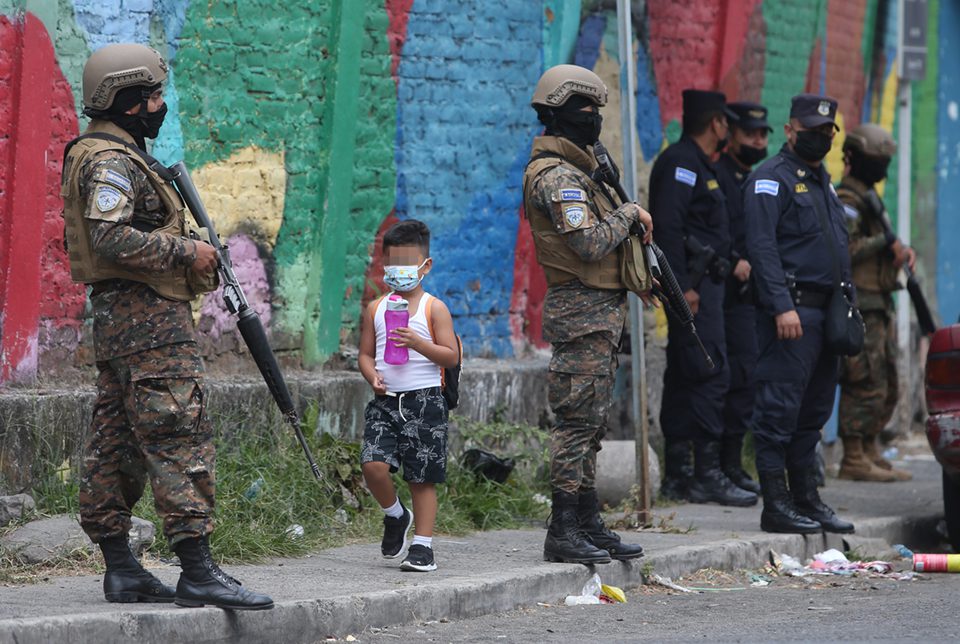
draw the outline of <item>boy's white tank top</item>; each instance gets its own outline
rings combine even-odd
[[[388,392],[401,392],[441,386],[441,374],[440,367],[418,352],[410,349],[408,362],[402,365],[387,364],[383,359],[386,342],[385,312],[388,296],[382,298],[378,305],[374,316],[376,339],[376,368],[382,376]],[[434,297],[424,291],[417,310],[411,314],[408,326],[424,339],[432,341],[425,313],[429,299]]]

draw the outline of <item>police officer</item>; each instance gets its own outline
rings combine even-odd
[[[767,121],[767,108],[754,102],[735,102],[726,104],[735,117],[730,119],[729,126],[730,133],[728,145],[716,163],[716,175],[725,196],[730,223],[731,250],[730,254],[731,274],[727,277],[724,304],[724,324],[728,365],[730,369],[729,387],[724,401],[723,414],[723,433],[721,453],[721,470],[738,486],[756,494],[760,492],[760,487],[742,468],[742,444],[752,415],[755,392],[755,371],[758,352],[755,328],[755,314],[750,277],[751,267],[746,252],[746,231],[743,212],[742,187],[753,166],[767,156],[768,137],[771,130]]]
[[[544,270],[548,287],[543,308],[543,335],[554,347],[548,375],[548,400],[557,419],[551,433],[552,516],[544,545],[545,560],[576,563],[602,563],[642,556],[642,547],[623,543],[618,535],[603,526],[595,487],[596,455],[606,428],[613,388],[616,354],[626,315],[626,289],[619,272],[618,247],[638,223],[653,229],[649,214],[634,203],[620,203],[612,188],[593,178],[598,168],[592,145],[599,140],[602,118],[598,110],[607,103],[607,88],[595,73],[574,65],[558,65],[547,70],[538,81],[531,103],[545,129],[544,135],[536,138],[523,179],[524,210],[532,229],[538,261]]]
[[[183,606],[213,605],[233,609],[271,608],[270,597],[243,588],[215,564],[208,546],[215,489],[215,457],[212,426],[205,413],[204,366],[195,337],[190,300],[216,287],[214,247],[190,237],[177,191],[150,168],[144,142],[157,136],[167,111],[162,95],[168,67],[157,51],[138,44],[114,44],[92,53],[83,71],[84,112],[91,120],[84,134],[67,145],[63,169],[65,235],[73,280],[91,285],[94,348],[99,372],[96,402],[81,475],[80,514],[82,528],[100,548],[105,560],[104,595],[111,602],[174,602]],[[142,495],[148,475],[165,536],[180,559],[182,573],[175,589],[165,585],[143,568],[127,546],[132,508]]]
[[[853,532],[853,525],[840,519],[820,498],[816,487],[815,452],[822,427],[831,415],[838,375],[838,356],[824,347],[825,312],[834,283],[833,256],[837,255],[844,281],[850,279],[845,215],[823,163],[835,135],[836,100],[823,96],[803,94],[793,97],[789,123],[783,127],[787,141],[780,152],[760,165],[748,178],[744,191],[747,249],[756,286],[757,330],[760,353],[757,368],[758,386],[753,421],[757,468],[763,495],[762,529],[769,532]],[[820,226],[821,217],[829,224],[832,236]],[[789,490],[784,469],[789,473]],[[836,240],[831,252],[830,239]]]
[[[843,146],[846,174],[836,192],[845,205],[850,241],[849,249],[852,263],[853,282],[857,290],[858,305],[866,325],[865,346],[859,355],[844,358],[841,364],[839,416],[839,434],[845,449],[838,477],[851,480],[888,482],[911,479],[911,473],[893,467],[879,452],[876,439],[892,415],[898,399],[897,348],[895,332],[895,313],[892,292],[901,288],[896,276],[904,263],[913,269],[916,253],[900,241],[885,222],[886,212],[874,186],[885,178],[896,144],[886,130],[876,124],[862,124],[847,134]]]
[[[664,496],[701,503],[712,502],[745,507],[757,503],[757,495],[737,486],[720,470],[720,453],[723,430],[722,410],[729,379],[723,321],[724,282],[729,271],[730,235],[726,201],[710,158],[724,146],[728,136],[727,113],[723,93],[689,89],[683,91],[683,133],[679,141],[668,147],[656,160],[649,179],[650,208],[656,222],[655,240],[661,247],[694,314],[695,325],[716,366],[710,369],[692,335],[671,317],[669,321],[667,356],[660,421],[665,440],[665,475],[661,489]],[[691,474],[689,463],[691,441],[695,452],[695,468]]]

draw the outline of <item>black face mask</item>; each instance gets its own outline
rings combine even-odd
[[[727,148],[729,141],[729,137],[725,137],[720,139],[719,139],[717,143],[716,150],[718,153],[721,152]]]
[[[870,157],[865,155],[853,153],[850,159],[851,170],[850,175],[861,181],[868,186],[872,185],[887,178],[887,173],[890,161],[890,158],[876,157]]]
[[[570,111],[557,112],[550,131],[555,135],[565,137],[579,147],[584,148],[597,142],[602,128],[602,116],[596,112]]]
[[[141,104],[141,111],[136,114],[119,114],[109,117],[115,124],[129,133],[135,140],[140,148],[145,150],[145,138],[155,139],[158,135],[168,110],[167,105],[163,104],[160,109],[152,113],[147,112],[145,104]]]
[[[796,141],[794,145],[794,151],[800,158],[809,163],[821,161],[831,149],[832,145],[832,137],[815,130],[805,130],[796,132]]]
[[[734,155],[743,165],[751,167],[762,160],[767,156],[767,147],[760,148],[744,144],[741,144],[739,152]]]
[[[143,134],[145,138],[154,139],[158,136],[161,127],[163,123],[168,110],[165,102],[157,111],[150,113],[141,108],[140,116],[144,126]]]

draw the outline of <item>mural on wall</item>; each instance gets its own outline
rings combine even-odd
[[[308,368],[322,364],[356,339],[362,305],[384,291],[378,244],[384,230],[397,220],[416,217],[431,226],[434,269],[424,285],[448,303],[469,356],[509,357],[543,346],[539,314],[546,289],[522,210],[520,180],[533,137],[541,131],[528,101],[541,70],[563,61],[594,69],[611,87],[603,140],[615,151],[620,147],[618,47],[614,3],[568,0],[456,2],[452,0],[387,0],[298,2],[154,0],[29,2],[0,0],[0,328],[0,382],[26,380],[91,363],[85,289],[71,282],[63,248],[59,175],[63,145],[80,132],[80,76],[88,53],[110,42],[147,42],[167,56],[172,71],[164,94],[171,111],[151,152],[167,164],[184,158],[235,260],[238,275],[267,325],[278,350]],[[720,88],[732,99],[758,100],[768,105],[775,129],[770,150],[780,146],[791,95],[803,91],[824,92],[839,98],[841,133],[865,119],[896,128],[896,10],[892,0],[675,0],[650,3],[634,14],[638,113],[635,131],[643,157],[638,179],[643,201],[650,164],[663,146],[679,137],[680,93],[685,87]],[[957,317],[960,300],[944,239],[953,239],[949,219],[957,161],[945,142],[958,138],[955,64],[936,45],[954,41],[960,31],[955,8],[931,0],[928,77],[913,87],[913,229],[928,284],[936,280],[938,305],[945,319]],[[211,361],[242,346],[218,294],[208,294],[194,309],[205,352]],[[827,162],[835,178],[843,171],[839,140]],[[896,162],[885,195],[895,217]]]

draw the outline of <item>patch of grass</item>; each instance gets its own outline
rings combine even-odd
[[[363,483],[360,465],[360,444],[310,429],[318,427],[318,407],[312,404],[304,415],[303,426],[307,441],[324,477],[316,481],[291,430],[275,410],[253,410],[243,417],[214,417],[217,447],[215,529],[211,538],[212,550],[224,562],[253,562],[275,556],[300,556],[312,551],[358,541],[380,541],[383,514]],[[548,493],[548,434],[536,428],[507,423],[498,418],[489,423],[475,423],[462,418],[454,418],[458,433],[448,454],[447,483],[438,486],[438,532],[456,535],[471,531],[525,526],[546,516],[549,510],[536,496]],[[58,472],[59,465],[46,464],[33,490],[39,516],[79,512],[77,472]],[[517,466],[506,482],[501,485],[475,475],[459,463],[460,453],[470,447],[479,447],[514,459]],[[0,582],[20,583],[77,566],[90,573],[103,565],[97,553],[80,560],[67,560],[32,569],[9,560],[0,560],[4,572]],[[148,550],[150,556],[164,558],[172,556],[166,544],[149,485],[133,513],[156,524],[158,537]],[[394,480],[405,503],[409,502],[409,491],[398,473]],[[290,533],[291,526],[302,526],[302,537]]]

